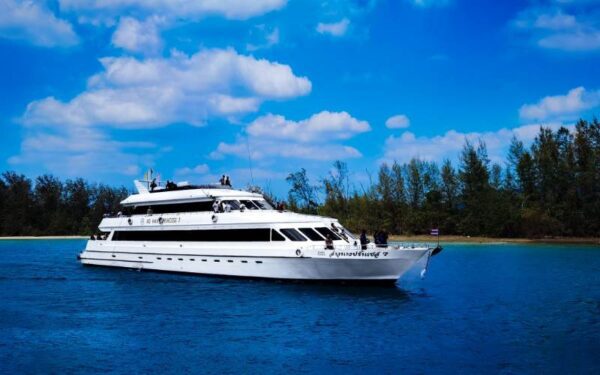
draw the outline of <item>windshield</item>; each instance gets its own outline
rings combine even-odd
[[[265,200],[257,200],[252,202],[254,203],[264,210],[271,210],[274,208]]]

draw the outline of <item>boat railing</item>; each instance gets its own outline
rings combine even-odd
[[[370,243],[363,247],[359,244],[353,245],[355,244],[342,245],[334,244],[333,246],[321,245],[314,245],[304,246],[303,248],[307,250],[313,250],[320,251],[318,250],[333,251],[380,251],[389,250],[412,249],[432,248],[435,247],[430,244],[424,243],[400,243],[378,244]]]

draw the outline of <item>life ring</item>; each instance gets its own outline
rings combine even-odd
[[[160,223],[158,224],[163,224],[164,222],[164,220],[161,216],[158,221]]]
[[[131,223],[133,223],[131,218],[128,218],[128,224],[131,225],[133,224]]]
[[[212,215],[212,222],[215,223],[219,220],[218,219],[217,215]]]
[[[302,251],[299,249],[297,249],[295,253],[298,257],[302,257]]]

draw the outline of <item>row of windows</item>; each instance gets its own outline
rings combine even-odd
[[[299,228],[299,230],[291,228],[283,228],[278,231],[273,229],[264,228],[252,229],[225,229],[203,230],[174,230],[152,231],[115,231],[111,240],[118,241],[160,241],[183,242],[193,241],[194,242],[256,242],[285,241],[286,238],[292,241],[307,241],[307,238],[313,241],[323,241],[329,235],[333,241],[341,238],[327,227],[321,227],[317,228]]]
[[[170,261],[174,260],[173,259],[172,257],[166,257],[165,260]],[[260,264],[264,262],[256,259],[255,263]],[[227,262],[230,263],[234,263],[235,261],[231,259],[228,259]],[[246,264],[249,262],[246,260],[242,260],[239,262]],[[213,259],[213,262],[217,262],[217,263],[221,261],[220,259]],[[196,258],[190,258],[187,260],[194,262]],[[156,257],[156,260],[161,260],[164,258],[162,257]],[[178,261],[184,261],[184,258],[177,258]],[[139,258],[140,260],[144,259],[143,256],[138,256],[138,260]],[[208,262],[208,260],[206,259],[201,259],[202,262]],[[113,254],[112,257],[116,259],[116,255]]]
[[[174,204],[146,205],[125,208],[124,213],[126,214],[143,215],[151,213],[153,214],[172,213],[199,212],[214,211],[213,201],[204,201],[202,202],[198,202]],[[219,210],[224,210],[223,206],[227,205],[232,210],[239,210],[242,205],[249,210],[267,210],[274,209],[264,200],[222,200],[220,204]]]

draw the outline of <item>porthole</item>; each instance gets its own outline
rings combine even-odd
[[[202,262],[207,262],[207,259],[202,259]]]
[[[160,257],[155,258],[158,260],[159,260],[163,259]]]
[[[219,259],[215,259],[214,262],[220,262],[220,260]]]
[[[229,263],[233,263],[233,260],[228,260]]]
[[[112,257],[115,258],[117,256],[113,254]]]
[[[248,263],[248,261],[244,260],[242,260],[241,263]]]
[[[190,258],[190,261],[195,261],[195,259],[194,258]]]
[[[257,264],[261,264],[264,262],[260,261],[256,261]]]
[[[179,261],[183,261],[183,258],[178,258]]]
[[[169,261],[173,259],[171,258],[167,258],[168,261],[169,259]]]
[[[139,256],[138,259],[143,259],[143,257],[141,256]]]

